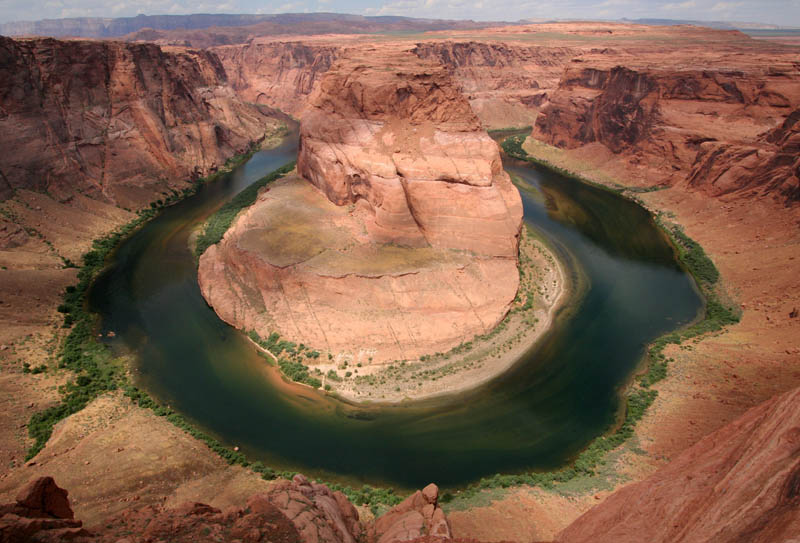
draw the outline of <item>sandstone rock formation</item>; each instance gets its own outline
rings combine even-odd
[[[268,492],[251,495],[244,507],[234,507],[224,511],[201,503],[187,502],[169,510],[151,505],[128,510],[88,532],[79,520],[74,520],[66,491],[58,487],[50,476],[36,479],[20,491],[16,504],[0,505],[0,534],[4,543],[26,543],[30,541],[63,541],[104,542],[133,541],[228,541],[288,543],[354,543],[359,540],[362,530],[357,510],[341,492],[331,492],[325,485],[309,482],[303,475],[298,475],[291,481],[278,481]]]
[[[264,338],[274,331],[289,339],[364,363],[408,359],[450,348],[492,329],[506,314],[518,288],[517,254],[522,212],[520,197],[502,168],[497,146],[481,129],[478,121],[444,69],[406,52],[365,49],[351,51],[323,76],[302,124],[298,170],[309,182],[292,178],[277,183],[262,193],[257,203],[238,218],[219,245],[208,250],[200,260],[199,279],[203,294],[223,319],[239,328],[256,330]]]
[[[218,47],[211,50],[217,55],[225,69],[230,84],[237,94],[246,101],[271,106],[298,117],[302,114],[314,85],[318,78],[328,70],[340,51],[339,47],[331,43],[315,44],[314,40],[292,41],[273,41],[263,38],[250,40],[247,44]]]
[[[371,522],[362,524],[357,510],[340,491],[332,492],[326,485],[311,482],[299,473],[291,480],[278,480],[268,491],[250,496],[242,507],[231,507],[224,511],[202,503],[187,502],[173,508],[150,505],[130,508],[90,530],[84,529],[80,520],[74,520],[67,496],[67,491],[58,487],[50,476],[35,479],[18,493],[16,504],[0,505],[0,536],[4,543],[53,542],[69,540],[87,543],[106,543],[153,541],[191,542],[196,541],[227,541],[289,543],[355,543],[363,540],[378,543],[399,543],[428,537],[427,541],[445,541],[451,539],[447,518],[438,504],[438,488],[432,484],[414,493],[401,503]]]
[[[649,62],[624,55],[613,56],[584,54],[578,67],[569,68],[536,122],[532,138],[565,149],[584,149],[587,155],[603,155],[591,146],[599,144],[611,153],[614,161],[648,184],[680,185],[715,196],[738,192],[770,194],[782,199],[796,199],[800,187],[796,173],[797,119],[796,109],[800,104],[800,68],[789,53],[779,49],[767,62],[763,54],[742,54],[730,65],[718,67],[723,51],[711,50],[704,52],[691,52],[689,60]]]
[[[702,439],[648,479],[625,487],[582,516],[560,534],[556,541],[567,543],[611,541],[619,543],[648,541],[653,543],[701,542],[730,543],[739,541],[764,542],[790,541],[800,533],[800,389],[795,389],[752,409],[736,421]]]
[[[51,476],[33,480],[18,492],[15,503],[0,505],[0,541],[7,543],[27,543],[31,541],[63,541],[89,534],[82,527],[82,522],[75,519],[67,497],[69,492],[57,486]]]
[[[438,504],[438,487],[434,484],[430,484],[420,491],[419,490],[377,519],[370,527],[369,538],[372,543],[397,543],[414,540],[426,536],[430,536],[446,540],[451,538],[451,532],[446,516]]]
[[[387,53],[367,48],[355,51],[326,74],[311,102],[312,108],[303,119],[297,171],[321,190],[337,205],[358,204],[366,206],[374,217],[368,224],[369,233],[375,241],[405,245],[469,250],[484,255],[516,258],[521,216],[521,199],[503,170],[496,144],[481,130],[479,121],[445,71],[434,63],[423,62],[406,53]]]
[[[581,52],[580,47],[562,46],[528,45],[521,43],[503,43],[472,41],[431,40],[418,43],[412,51],[421,58],[435,61],[443,65],[460,85],[472,108],[486,128],[506,128],[533,124],[542,106],[546,104],[550,93],[557,88],[566,63]]]
[[[0,142],[4,148],[15,150],[0,155],[0,199],[8,198],[18,189],[40,190],[64,201],[78,192],[127,207],[137,207],[149,202],[158,194],[194,175],[202,175],[223,164],[227,158],[276,129],[279,122],[271,109],[243,103],[227,85],[225,71],[215,55],[200,51],[165,51],[153,45],[133,45],[111,42],[63,41],[48,39],[14,40],[0,37]]]
[[[748,145],[729,144],[710,141],[702,143],[688,179],[688,185],[710,193],[716,196],[738,191],[747,191],[780,196],[788,202],[800,201],[800,109],[795,109],[779,127],[762,135],[754,144]]]

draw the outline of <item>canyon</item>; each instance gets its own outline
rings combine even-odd
[[[365,47],[340,56],[320,81],[302,121],[297,173],[307,181],[288,179],[274,184],[236,222],[218,246],[211,246],[200,259],[199,280],[204,296],[226,322],[265,337],[276,331],[283,337],[333,355],[338,364],[344,359],[363,364],[412,359],[452,348],[492,330],[507,314],[518,290],[517,257],[522,216],[521,198],[503,169],[496,143],[481,129],[478,120],[443,68],[409,53]],[[320,232],[311,243],[308,232]]]
[[[448,515],[452,536],[488,540],[629,540],[736,541],[742,533],[754,540],[779,540],[797,528],[797,406],[800,286],[793,264],[798,257],[798,120],[800,73],[796,48],[752,40],[737,32],[684,27],[657,28],[611,23],[557,23],[464,31],[456,29],[402,40],[381,38],[379,48],[393,66],[409,62],[450,81],[442,92],[449,105],[418,110],[433,115],[444,139],[451,106],[481,154],[489,147],[482,129],[532,125],[524,148],[531,156],[611,187],[624,187],[652,211],[679,225],[704,247],[722,273],[724,292],[742,308],[742,322],[665,351],[672,361],[654,404],[636,427],[637,446],[644,454],[626,453],[612,462],[625,482],[615,479],[610,489],[565,496],[522,488]],[[22,373],[20,360],[47,363],[60,319],[56,310],[62,289],[74,282],[75,269],[62,267],[65,258],[77,263],[94,238],[131,219],[132,212],[224,164],[225,159],[280,128],[280,109],[307,121],[299,170],[322,191],[301,194],[332,214],[357,213],[369,236],[389,244],[397,232],[405,242],[438,243],[401,213],[386,213],[382,205],[409,202],[352,182],[375,172],[368,151],[335,154],[319,142],[334,142],[339,151],[352,140],[372,150],[383,143],[369,131],[350,129],[351,121],[390,124],[382,111],[365,109],[361,101],[331,96],[323,84],[341,84],[361,54],[375,56],[371,36],[256,39],[202,50],[109,42],[2,39],[0,118],[4,146],[20,151],[0,157],[3,175],[2,276],[3,368],[2,456],[7,465],[18,465],[28,442],[21,428],[34,411],[57,404],[56,387],[68,378],[60,372]],[[231,468],[200,443],[119,395],[105,396],[61,423],[58,433],[30,467],[16,467],[0,476],[0,494],[10,498],[34,474],[65,480],[79,517],[98,525],[130,508],[128,501],[109,505],[100,492],[114,463],[126,469],[113,491],[154,507],[190,500],[203,502],[220,487],[227,491],[212,508],[240,507],[266,483],[245,469]],[[264,227],[256,211],[269,205],[272,191],[294,191],[303,181],[296,178],[270,190],[238,221]],[[513,244],[492,247],[467,238],[464,243],[505,264]],[[243,232],[237,223],[221,246],[228,244]],[[408,129],[390,127],[389,136],[404,136]],[[477,162],[492,166],[497,150]],[[523,493],[531,507],[515,508]],[[172,441],[180,456],[159,445]],[[740,520],[725,532],[731,514]],[[76,67],[71,58],[91,60]],[[207,517],[222,514],[199,508]],[[143,430],[141,442],[130,435]]]

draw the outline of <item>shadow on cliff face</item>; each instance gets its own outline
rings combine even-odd
[[[746,541],[759,543],[790,542],[800,531],[800,388],[754,407],[737,420],[698,442],[648,479],[619,490],[571,524],[555,539],[560,543],[606,542],[625,543],[712,542],[727,543]],[[223,511],[201,503],[187,503],[173,509],[150,506],[130,510],[96,528],[87,531],[73,516],[65,490],[58,487],[50,476],[36,479],[20,491],[14,504],[0,505],[0,534],[3,542],[54,541],[107,542],[168,540],[177,542],[202,540],[343,543],[394,543],[404,541],[446,541],[452,539],[449,523],[438,503],[438,488],[431,484],[374,520],[363,523],[356,508],[342,494],[298,475],[291,481],[279,480],[265,493],[250,496],[245,507]]]
[[[252,495],[243,507],[233,507],[225,511],[200,503],[187,502],[173,509],[150,505],[128,510],[95,528],[87,529],[74,516],[65,490],[57,486],[52,477],[43,477],[33,480],[19,492],[15,503],[0,506],[0,540],[4,543],[56,542],[69,540],[86,543],[106,543],[164,541],[174,542],[221,541],[288,543],[391,543],[414,540],[426,536],[432,541],[450,540],[451,536],[449,523],[438,503],[438,488],[433,483],[414,493],[378,518],[363,523],[355,506],[340,492],[331,492],[326,485],[308,481],[303,475],[297,475],[291,480],[276,481],[268,492]]]

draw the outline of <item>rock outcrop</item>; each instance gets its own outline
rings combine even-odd
[[[776,195],[785,199],[787,203],[800,201],[800,109],[796,109],[789,115],[781,126],[764,134],[752,145],[738,145],[710,141],[702,143],[694,164],[688,178],[688,185],[716,196],[738,191],[745,191]]]
[[[481,128],[479,121],[444,69],[434,63],[421,61],[407,53],[385,53],[367,48],[356,52],[329,71],[321,81],[301,128],[301,147],[298,157],[298,172],[321,190],[337,205],[362,203],[374,216],[367,226],[372,239],[379,242],[405,245],[468,250],[484,255],[516,258],[521,217],[521,200],[502,167],[497,146]]]
[[[439,507],[438,498],[439,488],[434,484],[430,484],[421,491],[417,491],[377,519],[370,527],[369,534],[369,540],[373,543],[398,543],[415,540],[424,536],[430,536],[438,539],[447,540],[451,538],[451,530],[443,510]]]
[[[743,54],[719,68],[723,51],[711,50],[705,53],[692,53],[692,68],[687,67],[688,62],[646,62],[645,58],[633,59],[625,55],[614,57],[587,54],[580,57],[580,66],[569,68],[536,122],[532,135],[534,139],[568,150],[581,150],[585,156],[603,156],[602,149],[610,153],[618,167],[629,170],[627,177],[637,177],[647,184],[680,185],[715,197],[736,192],[767,194],[786,200],[796,199],[800,187],[797,176],[797,109],[800,105],[800,70],[791,55],[779,51],[767,61],[763,54]],[[701,71],[693,66],[709,66]]]
[[[217,55],[225,69],[229,82],[237,94],[246,101],[275,107],[296,117],[301,117],[316,81],[328,70],[340,51],[340,47],[329,43],[315,44],[313,40],[295,41],[273,41],[263,38],[259,38],[242,45],[216,47],[212,51]]]
[[[15,503],[0,505],[0,541],[7,543],[27,543],[31,541],[63,541],[89,534],[82,527],[82,522],[74,519],[74,515],[68,500],[68,492],[57,486],[52,477],[42,477],[32,481],[18,492]]]
[[[70,540],[82,543],[104,543],[165,541],[182,542],[205,541],[227,541],[289,543],[355,543],[361,541],[376,543],[398,543],[415,540],[446,541],[451,539],[450,527],[443,511],[438,505],[438,488],[432,484],[413,494],[381,516],[363,524],[354,505],[339,491],[332,492],[326,485],[310,481],[299,473],[291,480],[279,480],[268,491],[251,495],[242,507],[231,507],[224,511],[202,503],[187,502],[173,508],[150,505],[130,508],[89,530],[83,528],[81,520],[74,520],[66,490],[59,488],[51,477],[43,477],[32,481],[20,491],[15,504],[0,505],[0,536],[3,543],[54,542]]]
[[[497,146],[481,129],[478,121],[444,69],[406,52],[365,49],[351,51],[323,76],[302,124],[298,171],[305,179],[291,178],[278,182],[262,193],[257,203],[238,218],[219,245],[209,249],[200,260],[199,277],[202,293],[222,318],[238,328],[257,331],[264,338],[274,331],[289,339],[361,363],[411,359],[433,352],[443,352],[493,328],[509,310],[518,286],[517,255],[522,214],[521,199],[502,168]]]
[[[503,128],[532,125],[537,117],[541,107],[547,104],[549,95],[557,88],[565,65],[582,51],[578,48],[565,46],[534,46],[517,43],[503,43],[472,41],[462,42],[432,40],[418,43],[412,51],[421,58],[438,62],[450,71],[454,79],[459,83],[473,110],[486,128]]]
[[[83,528],[81,521],[75,520],[65,490],[58,487],[50,476],[36,479],[21,490],[15,504],[0,505],[0,535],[4,543],[52,542],[74,540],[81,542],[158,541],[167,540],[177,542],[210,541],[228,541],[288,543],[354,543],[360,540],[362,529],[357,510],[341,492],[331,492],[326,485],[309,482],[303,475],[296,475],[292,481],[278,481],[267,492],[252,495],[243,507],[234,507],[225,511],[200,503],[188,502],[169,509],[151,505],[127,510],[89,531]]]
[[[224,68],[215,54],[202,51],[175,50],[167,52],[154,45],[137,45],[109,42],[61,41],[50,39],[14,40],[0,37],[0,146],[15,151],[0,155],[0,198],[8,198],[18,189],[42,190],[63,201],[78,193],[128,207],[137,207],[193,176],[203,175],[222,165],[229,156],[247,149],[249,144],[276,130],[279,122],[270,108],[243,103],[228,86]]]
[[[645,481],[626,486],[583,515],[559,535],[557,542],[570,543],[612,541],[619,543],[647,541],[653,543],[702,542],[729,543],[744,541],[759,543],[790,541],[800,533],[800,389],[795,389],[752,409],[736,421],[704,438]]]

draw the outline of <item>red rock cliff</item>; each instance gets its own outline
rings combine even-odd
[[[797,109],[800,104],[800,69],[789,54],[779,52],[768,59],[756,54],[741,54],[729,59],[720,51],[710,51],[698,59],[665,61],[661,59],[657,67],[623,56],[613,60],[585,54],[580,60],[583,66],[567,69],[558,88],[537,120],[533,133],[535,139],[566,149],[586,149],[586,153],[599,154],[589,146],[600,144],[616,156],[616,162],[635,171],[647,183],[685,184],[690,190],[699,190],[714,196],[736,192],[760,192],[791,200],[797,198],[799,188],[794,150],[797,146]],[[695,66],[710,66],[701,71]]]
[[[461,86],[475,113],[486,127],[491,128],[532,125],[541,107],[546,104],[549,96],[558,86],[565,65],[572,58],[580,53],[580,49],[566,46],[532,46],[515,43],[437,41],[420,42],[412,51],[421,58],[439,63],[447,69]]]
[[[79,192],[132,208],[147,202],[165,187],[158,180],[183,180],[195,173],[204,174],[277,127],[273,111],[241,102],[227,85],[226,74],[216,55],[201,51],[165,51],[154,45],[136,45],[111,42],[61,41],[50,39],[14,40],[0,37],[0,143],[4,149],[14,149],[0,155],[0,197],[8,197],[18,188],[47,192],[62,199]]]
[[[381,363],[445,351],[493,328],[508,312],[518,288],[517,257],[522,214],[521,197],[502,168],[497,145],[484,131],[445,69],[407,52],[366,47],[346,52],[321,79],[302,123],[298,171],[305,179],[295,176],[271,185],[251,208],[240,215],[220,243],[201,256],[198,276],[203,295],[226,323],[267,336],[272,332],[335,355],[337,360]]]
[[[355,52],[335,65],[322,79],[302,124],[298,171],[338,205],[361,203],[374,215],[367,228],[375,241],[439,248],[464,249],[487,255],[516,258],[522,211],[520,198],[503,169],[497,146],[480,127],[480,122],[445,70],[435,63],[420,60],[408,53],[367,50]]]
[[[213,49],[224,67],[230,82],[237,94],[247,101],[275,107],[299,117],[305,107],[313,86],[320,76],[328,70],[341,48],[331,44],[317,44],[298,41],[272,41],[263,38],[252,40],[246,44],[218,47]]]
[[[585,514],[564,530],[556,540],[563,543],[610,541],[622,543],[647,541],[651,543],[702,542],[729,543],[744,541],[759,543],[789,541],[800,532],[800,389],[796,389],[750,410],[738,420],[702,439],[648,479],[625,487]]]

